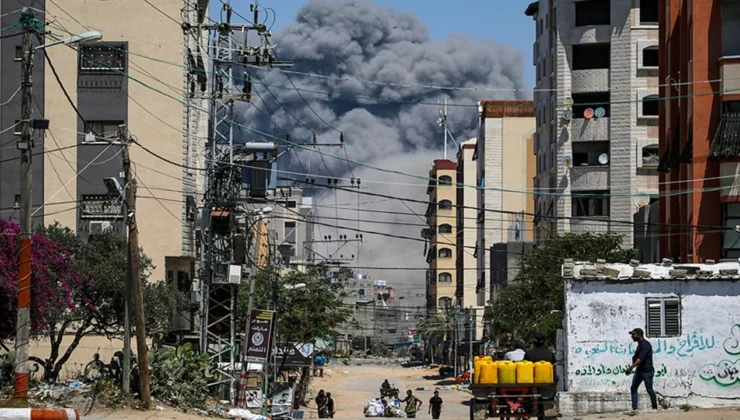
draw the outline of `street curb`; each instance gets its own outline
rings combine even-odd
[[[71,409],[33,409],[29,408],[15,409],[0,409],[0,420],[81,420],[77,410]]]

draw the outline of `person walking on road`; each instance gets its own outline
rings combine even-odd
[[[430,399],[429,404],[430,402],[429,412],[432,416],[432,419],[439,419],[441,413],[443,401],[439,396],[439,391],[434,390],[434,396]]]
[[[406,402],[405,412],[407,418],[415,418],[418,411],[423,404],[421,400],[414,396],[412,390],[407,390],[407,397],[400,402]]]
[[[319,418],[328,418],[328,399],[323,389],[319,391],[319,392],[315,399],[315,401],[317,408]]]
[[[633,415],[637,413],[638,407],[638,391],[640,384],[644,382],[646,390],[650,398],[652,409],[658,410],[656,394],[653,389],[653,381],[655,373],[653,361],[653,352],[651,343],[645,339],[643,330],[638,327],[629,332],[633,340],[638,343],[636,350],[632,358],[632,364],[626,371],[627,377],[634,371],[635,374],[632,381],[631,390],[631,395],[632,411],[627,414]]]
[[[328,391],[327,396],[327,404],[328,418],[334,418],[335,410],[335,403],[332,397],[332,393]]]

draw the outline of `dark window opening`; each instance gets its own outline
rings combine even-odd
[[[444,234],[448,234],[452,233],[452,228],[450,224],[441,224],[443,225],[439,225],[439,233]]]
[[[23,51],[22,46],[16,46],[15,48],[15,52],[14,61],[22,61],[23,53]]]
[[[573,104],[572,110],[573,112],[573,118],[584,118],[584,111],[588,108],[594,110],[600,107],[604,109],[605,111],[604,117],[609,117],[610,111],[610,92],[597,92],[595,93],[577,93],[572,94]]]
[[[653,166],[657,167],[659,163],[659,149],[658,145],[649,145],[642,148],[642,162],[643,166]]]
[[[659,20],[658,4],[658,0],[640,0],[640,24],[658,24]]]
[[[452,207],[452,202],[449,200],[441,200],[438,205],[440,210],[451,210],[453,206]]]
[[[659,105],[660,103],[658,95],[648,95],[643,98],[642,103],[642,116],[659,116]]]
[[[659,51],[658,46],[651,46],[643,49],[642,53],[643,55],[643,67],[659,67]]]
[[[610,43],[602,43],[600,44],[590,44],[572,45],[572,70],[607,69],[610,67]]]
[[[573,155],[573,166],[604,166],[609,164],[609,160],[608,157],[610,145],[608,141],[600,141],[598,142],[574,142],[572,147]],[[601,163],[600,159],[602,155],[606,155],[606,163]]]
[[[438,303],[439,301],[439,307],[450,307],[452,303],[452,299],[448,297],[441,297],[443,298],[439,298]]]
[[[125,44],[98,44],[94,45],[83,45],[79,47],[79,74],[93,74],[118,73],[126,71],[126,48]]]
[[[451,185],[452,183],[452,178],[449,176],[446,175],[439,177],[438,181],[439,185]]]
[[[610,212],[609,194],[608,191],[579,191],[577,196],[573,196],[571,201],[572,205],[572,217],[597,216],[609,216]]]
[[[610,0],[588,0],[586,1],[579,1],[575,2],[575,27],[594,25],[610,25]]]
[[[733,0],[722,0],[721,18],[722,16],[721,27],[722,33],[721,37],[722,55],[726,57],[740,55],[740,39],[737,35],[740,31],[740,2]]]
[[[452,277],[450,273],[449,273],[444,272],[439,274],[439,282],[450,282],[452,281]]]
[[[287,201],[286,204],[286,208],[296,208],[297,206],[297,202],[295,201]]]
[[[451,249],[447,248],[443,248],[439,250],[439,258],[450,258],[452,257],[452,253]]]
[[[121,125],[125,123],[121,120],[113,121],[90,121],[88,120],[85,125],[83,141],[89,142],[100,141],[117,140],[119,127]]]
[[[22,128],[20,122],[22,121],[18,120],[15,120],[15,123],[13,133],[15,135],[21,135],[22,133]]]
[[[294,244],[296,243],[296,222],[286,222],[284,223],[285,233],[285,240],[287,243]]]

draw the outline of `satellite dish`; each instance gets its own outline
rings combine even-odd
[[[595,116],[596,118],[600,118],[604,116],[605,114],[605,110],[603,107],[599,107],[595,109],[594,117]]]
[[[598,160],[601,165],[606,165],[609,161],[609,156],[607,153],[603,153],[599,156]]]
[[[646,194],[639,194],[634,196],[633,197],[633,203],[637,208],[641,208],[649,204],[650,200],[650,196]]]
[[[572,118],[572,111],[569,109],[568,109],[564,111],[562,116],[563,120],[568,121],[570,121]]]
[[[566,97],[564,100],[564,106],[568,108],[572,107],[574,102],[573,103],[573,99],[570,97]]]
[[[584,118],[589,119],[591,119],[594,115],[594,110],[591,108],[586,108],[584,111]]]
[[[565,156],[563,159],[563,166],[568,167],[566,168],[571,168],[573,164],[573,161],[571,156]]]

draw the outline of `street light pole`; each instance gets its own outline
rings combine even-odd
[[[31,150],[33,146],[31,136],[32,98],[32,76],[33,60],[32,29],[30,25],[24,24],[34,16],[28,10],[24,10],[22,19],[24,23],[22,41],[23,56],[22,61],[22,76],[21,87],[22,91],[21,128],[21,140],[16,144],[21,153],[20,224],[20,237],[17,303],[18,307],[16,341],[15,345],[16,355],[16,361],[14,383],[14,399],[28,399],[28,363],[30,328],[31,320],[30,314],[31,300],[32,250],[31,219],[32,167],[32,155]]]

